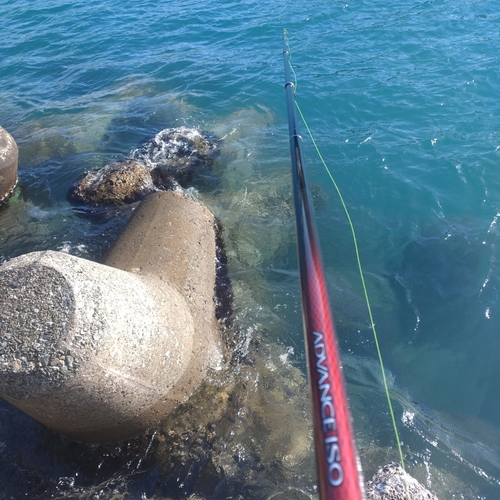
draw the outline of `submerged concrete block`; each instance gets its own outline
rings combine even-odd
[[[13,191],[17,183],[18,159],[18,147],[11,135],[4,129],[0,126],[0,204],[6,200]]]
[[[116,442],[136,435],[155,425],[195,391],[205,379],[210,369],[220,369],[222,357],[214,299],[215,275],[215,222],[212,214],[199,201],[178,193],[164,192],[154,194],[143,202],[107,256],[103,265],[58,252],[35,252],[12,259],[0,267],[0,396],[51,428],[73,439],[91,442]]]

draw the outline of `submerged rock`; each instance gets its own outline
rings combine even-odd
[[[139,148],[132,151],[130,156],[145,163],[151,170],[155,168],[163,168],[181,175],[186,175],[189,171],[192,175],[195,170],[212,164],[214,159],[219,152],[219,142],[216,138],[194,128],[179,127],[177,128],[166,128],[157,134]]]
[[[193,128],[180,127],[165,129],[137,149],[131,151],[129,159],[119,162],[113,162],[98,170],[87,173],[69,192],[70,199],[87,204],[120,204],[133,203],[158,190],[174,190],[180,186],[187,187],[195,177],[207,174],[219,150],[219,141]]]
[[[314,458],[308,382],[301,370],[285,359],[287,352],[274,344],[259,343],[250,347],[252,352],[238,367],[238,372],[224,372],[218,384],[208,384],[182,407],[162,422],[158,435],[161,445],[157,447],[156,462],[162,464],[163,474],[173,478],[184,477],[184,471],[196,467],[196,471],[189,480],[194,495],[188,498],[287,498],[291,499],[312,498],[315,481]],[[254,347],[260,350],[265,359],[255,357]]]
[[[71,190],[69,194],[70,199],[89,204],[123,204],[138,201],[156,190],[155,188],[148,168],[137,160],[128,159],[122,162],[114,162],[107,165],[100,170],[87,173]]]
[[[180,127],[176,128],[168,128],[161,131],[139,148],[132,151],[129,156],[142,162],[150,168],[154,184],[158,189],[165,190],[175,189],[180,185],[184,188],[188,187],[193,181],[210,173],[211,167],[220,150],[219,145],[220,141],[205,132],[201,132],[195,128]]]

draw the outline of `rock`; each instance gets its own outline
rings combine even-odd
[[[100,170],[87,173],[69,192],[70,199],[79,202],[87,204],[122,204],[135,202],[140,200],[156,190],[154,186],[149,169],[142,163],[136,160],[128,159],[121,162],[114,162],[107,165]]]
[[[417,480],[405,472],[398,463],[393,462],[380,469],[366,485],[367,500],[437,500],[437,497],[420,484]]]
[[[0,204],[6,201],[8,197],[12,194],[17,184],[18,156],[18,148],[12,136],[4,129],[0,126]]]
[[[186,188],[196,175],[202,175],[208,171],[219,151],[219,141],[193,128],[181,127],[162,130],[152,139],[139,148],[132,151],[129,159],[109,164],[99,170],[90,172],[69,190],[69,198],[74,201],[87,204],[122,204],[135,202],[158,190],[175,190],[181,186]]]
[[[194,177],[208,171],[219,151],[219,141],[214,137],[193,128],[183,127],[164,129],[153,138],[137,149],[131,152],[131,157],[140,161],[146,165],[153,171],[157,187],[162,187],[164,182],[167,186],[174,180],[183,187],[187,187]]]

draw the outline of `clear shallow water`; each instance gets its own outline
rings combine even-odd
[[[223,222],[235,297],[235,321],[241,350],[249,360],[231,368],[154,433],[118,447],[87,448],[62,441],[5,403],[0,408],[0,473],[4,498],[267,498],[278,495],[314,496],[314,468],[310,440],[291,202],[281,36],[284,26],[289,30],[300,104],[348,204],[356,230],[408,465],[412,473],[444,498],[496,498],[500,497],[499,298],[498,240],[500,135],[499,83],[499,16],[492,1],[309,2],[175,2],[88,2],[76,5],[57,0],[29,3],[0,1],[0,124],[14,136],[20,148],[20,187],[7,207],[0,209],[0,260],[40,249],[61,249],[98,261],[130,213],[129,209],[78,211],[66,201],[67,189],[86,171],[127,156],[140,142],[166,127],[188,124],[224,137],[223,151],[210,180],[192,188]],[[305,141],[306,160],[316,198],[318,222],[365,475],[392,459],[397,459],[365,306],[362,302],[350,232],[337,197],[309,142]]]

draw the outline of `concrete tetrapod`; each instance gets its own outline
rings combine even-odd
[[[175,390],[179,392],[179,399],[185,399],[184,394],[191,394],[207,376],[207,371],[211,369],[219,370],[222,362],[222,346],[215,312],[216,244],[214,216],[205,206],[193,197],[171,191],[153,193],[141,203],[136,212],[117,239],[103,261],[107,265],[145,276],[154,276],[168,283],[185,297],[192,314],[196,334],[193,340],[192,362],[177,384]]]
[[[191,222],[175,229],[176,220],[161,220],[175,239],[171,247],[186,249],[174,264],[186,283],[194,283],[197,289],[188,287],[185,296],[178,291],[178,281],[167,279],[168,257],[157,244],[163,235],[160,227],[155,227],[140,208],[131,223],[143,231],[144,239],[128,252],[119,245],[115,248],[125,262],[129,256],[135,263],[139,247],[150,259],[147,273],[128,272],[58,252],[36,252],[15,258],[0,267],[0,396],[51,428],[73,439],[91,442],[116,442],[136,435],[154,425],[192,394],[204,379],[210,367],[217,368],[221,359],[213,308],[213,282],[215,278],[215,241],[213,225],[206,218],[208,210],[190,198],[174,195],[178,205],[191,213]],[[209,239],[211,227],[214,250],[211,257],[191,266],[190,261],[204,235]],[[206,283],[196,275],[196,267],[209,262],[211,270],[205,270]],[[171,198],[162,196],[151,203],[162,214],[161,206]],[[137,235],[133,229],[126,230],[121,241],[129,234]],[[189,233],[189,225],[203,228]],[[162,269],[162,273],[154,273],[155,266]]]
[[[0,126],[0,204],[2,204],[12,193],[17,183],[18,157],[18,148],[12,136],[4,129]]]

